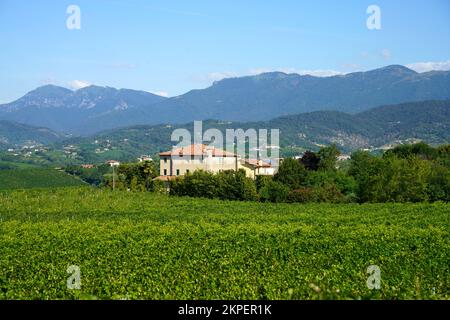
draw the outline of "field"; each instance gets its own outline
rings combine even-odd
[[[441,203],[429,204],[398,204],[336,205],[318,204],[304,205],[248,203],[169,197],[161,195],[100,190],[84,187],[38,190],[0,191],[0,299],[450,299],[450,205]],[[80,268],[81,290],[67,289],[67,267],[74,264]],[[371,265],[378,265],[381,271],[380,289],[369,290],[367,268]]]
[[[79,186],[84,184],[82,181],[63,172],[52,169],[39,169],[41,168],[31,169],[26,166],[28,165],[23,165],[23,167],[19,167],[19,169],[13,170],[0,170],[0,190],[5,189],[17,189],[40,188],[58,187],[75,186]]]

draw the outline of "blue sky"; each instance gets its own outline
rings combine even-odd
[[[50,83],[75,89],[90,84],[144,90],[172,96],[184,93],[192,89],[208,87],[213,81],[226,77],[246,75],[275,70],[323,75],[371,69],[391,64],[408,65],[420,71],[432,69],[450,69],[450,1],[444,0],[415,1],[391,0],[304,1],[230,0],[151,1],[139,0],[77,0],[65,1],[45,0],[35,1],[13,0],[0,0],[0,103],[12,101],[38,86]],[[81,30],[70,30],[66,28],[67,7],[72,4],[78,5],[81,11]],[[381,30],[370,30],[366,27],[367,7],[374,4],[381,8]]]

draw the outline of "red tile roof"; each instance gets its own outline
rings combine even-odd
[[[249,164],[251,165],[260,168],[265,167],[267,168],[272,166],[268,163],[261,160],[255,159],[246,159],[245,158],[244,163]]]

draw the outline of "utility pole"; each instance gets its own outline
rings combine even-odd
[[[115,169],[114,171],[115,166],[113,163],[112,167],[113,175],[113,191],[115,188]]]

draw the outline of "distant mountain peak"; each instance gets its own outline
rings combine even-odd
[[[71,94],[73,91],[69,89],[59,86],[51,84],[47,84],[36,88],[28,93],[26,94],[62,94]]]
[[[389,65],[384,67],[373,70],[371,71],[374,72],[387,72],[401,74],[405,75],[408,74],[415,75],[413,74],[418,74],[417,72],[402,65]]]
[[[350,113],[356,113],[377,106],[427,100],[441,100],[450,99],[450,73],[441,71],[426,73],[419,73],[400,65],[391,65],[370,71],[352,73],[340,76],[320,77],[279,72],[268,72],[257,75],[224,79],[205,89],[192,90],[183,95],[171,98],[164,98],[147,92],[128,89],[118,89],[93,85],[76,91],[51,85],[41,87],[13,102],[0,106],[0,118],[40,126],[48,127],[55,130],[79,134],[86,134],[107,129],[139,124],[186,123],[195,120],[216,119],[224,121],[237,121],[241,122],[266,120],[285,115],[324,110],[335,110]]]

